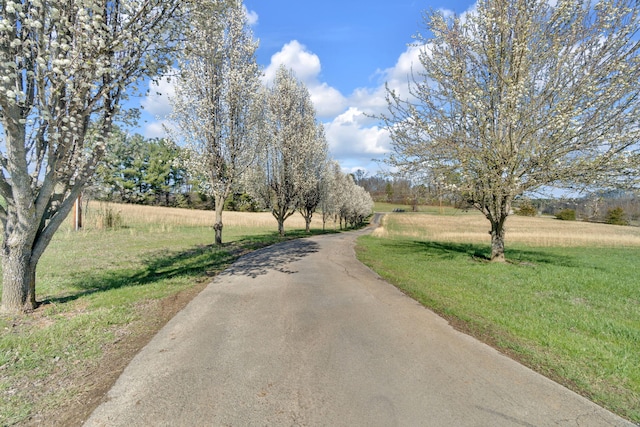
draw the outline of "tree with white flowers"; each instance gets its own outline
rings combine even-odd
[[[430,171],[439,176],[452,177],[459,192],[488,219],[491,225],[491,260],[504,261],[505,223],[516,196],[552,185],[556,186],[592,183],[633,156],[634,145],[640,141],[640,111],[639,8],[637,0],[557,0],[478,0],[477,9],[461,17],[452,17],[440,12],[426,14],[426,26],[433,36],[429,39],[417,38],[423,45],[420,57],[421,68],[410,83],[411,96],[405,100],[392,91],[388,91],[389,113],[385,118],[392,137],[394,152],[388,161],[404,173],[422,173]]]
[[[292,71],[281,66],[277,71],[273,84],[266,90],[263,120],[260,133],[263,146],[259,162],[245,181],[250,193],[266,208],[270,210],[277,222],[280,235],[284,235],[284,222],[301,207],[301,200],[310,197],[317,175],[312,168],[314,162],[325,162],[327,150],[324,135],[316,121],[316,113],[308,90],[295,76]]]
[[[323,197],[324,181],[325,181],[328,167],[328,144],[325,135],[323,124],[318,124],[316,137],[310,140],[310,147],[308,147],[308,155],[303,159],[300,166],[299,187],[299,196],[298,209],[305,220],[306,233],[310,233],[310,226],[313,215],[318,208]]]
[[[189,155],[185,162],[191,174],[203,179],[204,185],[200,190],[213,196],[215,201],[215,244],[222,245],[222,214],[225,201],[238,184],[242,175],[254,162],[260,141],[257,135],[258,124],[261,120],[260,86],[260,71],[254,56],[259,43],[253,39],[241,1],[226,1],[209,0],[200,2],[198,9],[191,14],[191,30],[184,44],[186,56],[181,60],[175,95],[171,100],[173,107],[172,120],[177,124],[177,138],[185,141]]]
[[[341,229],[349,225],[354,226],[362,225],[366,218],[370,216],[373,210],[374,204],[372,197],[364,188],[356,184],[352,174],[345,174],[338,163],[334,161],[329,164],[324,182],[323,190],[323,196],[320,204],[323,214],[323,224],[331,217],[338,223]]]
[[[320,203],[320,208],[322,212],[323,229],[326,229],[326,223],[331,219],[335,220],[337,218],[339,207],[341,204],[341,198],[346,197],[339,192],[340,180],[344,175],[338,162],[332,159],[328,164],[321,187],[322,191],[322,195]]]
[[[371,214],[373,210],[374,204],[372,197],[364,188],[356,184],[349,174],[351,184],[349,194],[350,196],[346,211],[346,221],[353,227],[359,226],[365,223],[365,221]]]
[[[176,0],[45,0],[1,0],[0,5],[0,121],[2,132],[0,143],[0,221],[2,225],[2,312],[18,312],[36,308],[36,266],[52,237],[72,208],[74,202],[94,172],[95,165],[102,155],[114,122],[123,111],[121,107],[127,93],[141,78],[154,78],[171,63],[175,37],[180,35],[180,6],[188,3]]]

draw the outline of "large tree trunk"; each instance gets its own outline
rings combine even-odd
[[[491,239],[491,261],[496,262],[505,262],[504,243],[505,230],[504,229],[504,220],[492,222]]]
[[[508,201],[503,204],[500,207],[495,213],[488,214],[487,217],[491,224],[491,229],[490,233],[491,237],[491,255],[490,260],[493,262],[506,262],[505,255],[505,223],[509,213],[510,208],[510,204]]]
[[[2,266],[3,270],[2,275],[3,284],[2,289],[2,302],[1,311],[7,313],[17,313],[36,309],[35,277],[37,262],[33,262],[30,247],[10,247],[3,243],[3,249]]]

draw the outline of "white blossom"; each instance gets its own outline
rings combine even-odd
[[[284,235],[284,221],[310,200],[322,174],[316,167],[322,168],[327,156],[327,147],[322,128],[318,127],[315,110],[307,89],[296,77],[293,72],[281,66],[277,71],[273,86],[267,90],[260,136],[264,146],[259,164],[249,177],[245,180],[252,195],[271,211],[278,223],[279,232]],[[306,209],[308,214],[313,213]]]

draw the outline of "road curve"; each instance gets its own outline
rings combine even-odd
[[[474,339],[451,328],[447,322],[401,293],[355,259],[353,244],[359,233],[342,233],[286,242],[245,256],[218,277],[180,313],[168,323],[134,359],[107,395],[107,400],[93,412],[85,426],[550,426],[629,426],[633,425],[561,386],[537,374]]]

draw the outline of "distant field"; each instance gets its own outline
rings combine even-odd
[[[507,219],[506,245],[517,244],[546,247],[596,246],[607,247],[630,246],[640,246],[640,227],[630,227],[574,221],[563,221],[548,217],[532,217],[512,216]],[[373,233],[378,237],[399,237],[465,243],[490,243],[488,232],[490,228],[488,220],[477,212],[448,211],[446,215],[428,215],[409,213],[397,214],[384,220],[382,226]]]
[[[214,247],[213,212],[129,205],[90,203],[85,209],[83,230],[72,232],[70,219],[61,227],[40,261],[37,272],[37,299],[43,303],[35,312],[24,316],[0,316],[0,425],[76,425],[99,400],[127,363],[167,320],[196,294],[220,271],[244,253],[280,241],[276,220],[268,213],[246,213],[224,212],[223,247]],[[298,213],[285,222],[288,238],[305,236],[303,218]],[[322,228],[321,220],[315,219],[311,230],[317,234]],[[106,228],[107,216],[116,227]]]
[[[510,217],[507,221],[506,248],[507,264],[496,264],[485,261],[490,252],[489,223],[478,213],[448,212],[442,215],[433,213],[398,213],[386,215],[379,230],[358,240],[357,252],[359,258],[386,279],[426,306],[448,319],[453,325],[482,340],[603,406],[637,423],[640,417],[640,228],[562,221],[549,218]]]
[[[83,205],[85,212],[84,228],[88,231],[104,228],[104,215],[107,209],[120,216],[124,227],[147,229],[153,231],[158,231],[158,227],[212,227],[215,219],[214,211],[209,211],[124,204],[117,204],[102,202],[91,202],[87,205]],[[225,226],[233,229],[244,228],[271,230],[277,230],[277,223],[274,217],[268,212],[255,213],[247,212],[232,212],[224,211],[223,216],[223,222]],[[300,229],[305,227],[304,217],[297,213],[285,221],[285,228]],[[322,228],[321,215],[316,215],[312,223],[313,228]],[[69,230],[72,222],[68,220],[64,227]],[[334,223],[328,223],[328,227],[333,227]]]

